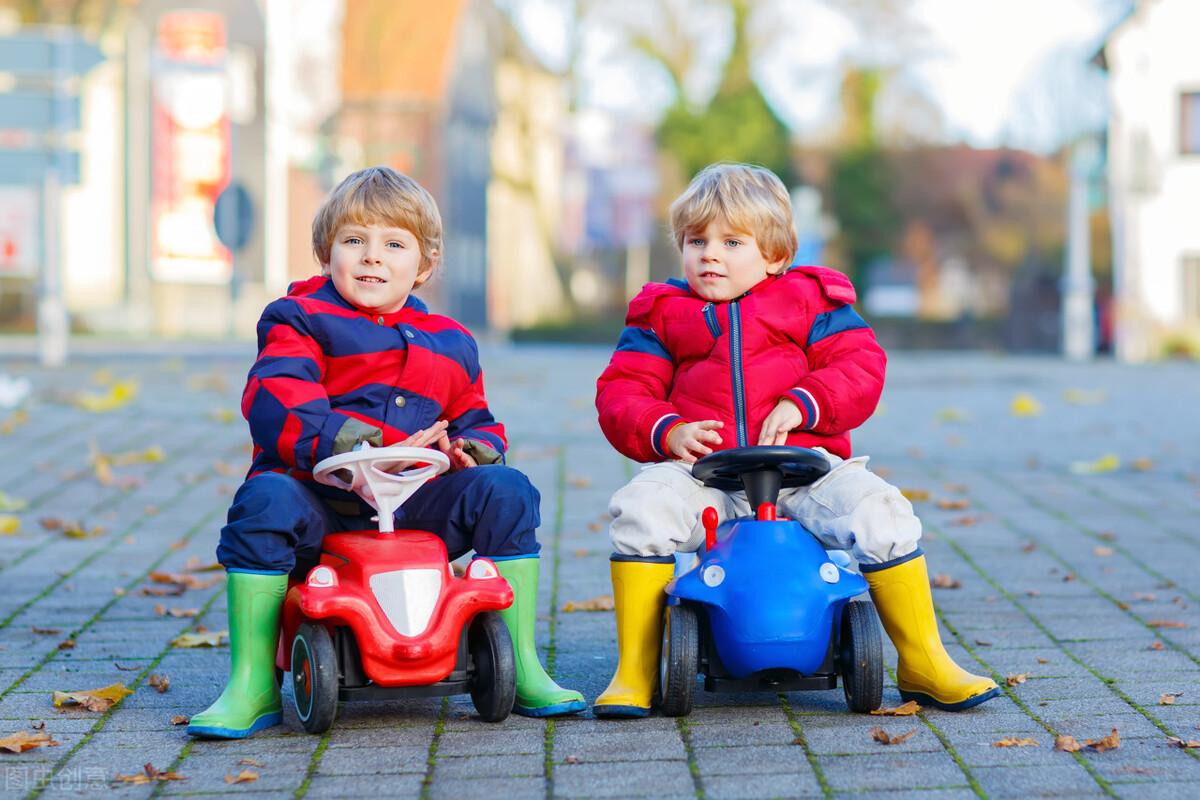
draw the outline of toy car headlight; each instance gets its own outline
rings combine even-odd
[[[498,577],[499,573],[493,562],[484,558],[477,558],[471,561],[467,571],[467,577],[473,579],[489,579]]]
[[[306,581],[308,586],[315,588],[326,588],[336,586],[338,581],[335,571],[327,566],[321,565],[312,569],[309,573]]]
[[[837,566],[831,562],[824,562],[819,568],[819,576],[826,582],[832,584],[837,583],[841,577]]]

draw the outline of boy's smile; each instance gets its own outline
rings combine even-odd
[[[709,301],[724,302],[739,297],[770,275],[778,274],[785,265],[783,261],[776,263],[767,262],[752,235],[735,229],[723,218],[718,217],[711,220],[703,231],[690,233],[683,242],[682,255],[685,276],[690,287],[696,294]]]
[[[358,309],[373,314],[393,313],[403,308],[412,290],[426,279],[432,267],[422,258],[419,242],[408,229],[374,224],[345,224],[338,229],[332,243],[329,264],[323,265],[323,272],[330,276],[339,294]]]

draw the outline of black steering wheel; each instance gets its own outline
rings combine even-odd
[[[782,445],[773,445],[729,449],[715,452],[697,461],[692,468],[692,475],[706,485],[726,491],[745,490],[752,510],[765,502],[776,504],[780,488],[792,488],[810,485],[828,473],[830,469],[830,462],[823,454],[812,449]]]

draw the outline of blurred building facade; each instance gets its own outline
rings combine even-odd
[[[1110,74],[1111,115],[1108,136],[1108,165],[1113,228],[1114,292],[1117,305],[1116,354],[1124,360],[1139,361],[1184,348],[1200,355],[1200,199],[1200,61],[1194,51],[1196,34],[1200,29],[1200,4],[1190,0],[1141,0],[1108,38],[1096,59]]]

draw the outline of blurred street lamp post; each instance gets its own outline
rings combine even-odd
[[[1094,283],[1091,272],[1089,218],[1089,184],[1099,157],[1099,148],[1094,138],[1089,137],[1080,140],[1074,146],[1071,155],[1066,258],[1066,266],[1062,296],[1062,341],[1063,355],[1071,361],[1089,361],[1095,354],[1094,328]]]

